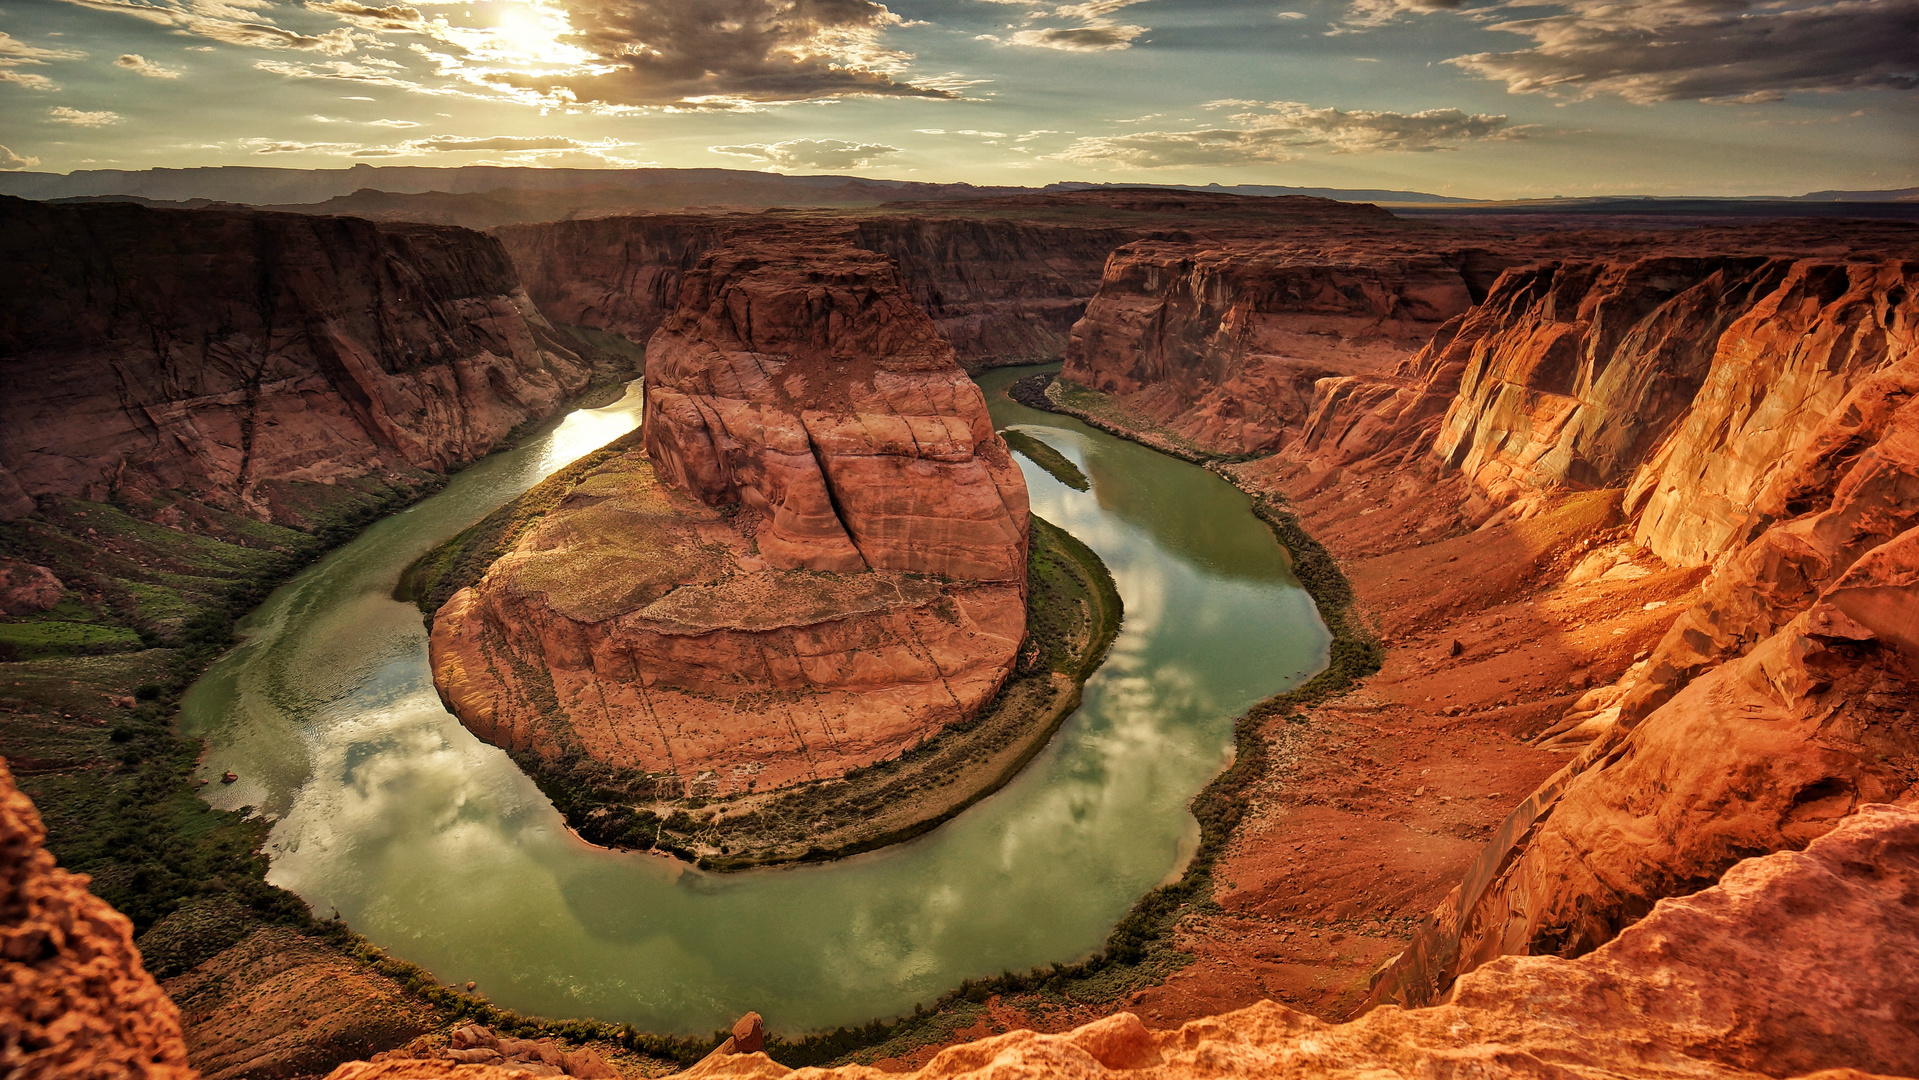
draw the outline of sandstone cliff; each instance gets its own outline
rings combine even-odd
[[[363,477],[414,478],[474,460],[519,422],[548,414],[589,379],[590,363],[534,309],[498,242],[463,229],[269,213],[157,210],[122,204],[55,206],[0,198],[0,483],[0,514],[31,513],[31,496],[53,495],[138,501],[169,490],[225,510],[296,524],[313,488]]]
[[[1912,1075],[1919,1057],[1919,959],[1919,812],[1871,805],[1800,853],[1784,853],[1742,862],[1713,887],[1686,898],[1664,900],[1644,919],[1592,954],[1570,961],[1547,957],[1504,958],[1463,977],[1451,1004],[1425,1009],[1383,1008],[1347,1024],[1332,1024],[1269,1002],[1162,1031],[1148,1030],[1134,1014],[1121,1013],[1057,1036],[1021,1030],[947,1048],[911,1076],[921,1079],[1122,1076],[1176,1080],[1217,1077],[1382,1078],[1464,1074],[1498,1080],[1552,1076],[1777,1078]],[[712,1057],[680,1076],[870,1080],[899,1075],[864,1066],[794,1071],[757,1052]],[[330,1080],[504,1080],[510,1073],[423,1059],[343,1064]]]
[[[5,762],[0,760],[0,1066],[10,1078],[129,1077],[177,1080],[192,1079],[177,1009],[141,965],[128,919],[87,892],[88,878],[58,869],[44,846],[45,831],[31,802],[16,789]]]
[[[715,250],[684,276],[679,307],[648,344],[644,445],[591,472],[474,587],[457,593],[435,617],[432,641],[436,682],[452,708],[483,739],[550,757],[573,749],[622,768],[673,777],[673,784],[716,795],[828,777],[894,755],[985,705],[1010,673],[1023,633],[1027,506],[1022,476],[992,429],[983,398],[925,315],[905,295],[889,262],[869,251],[744,246]]]
[[[1085,319],[1073,331],[1062,377],[1118,398],[1125,407],[1196,443],[1228,453],[1270,453],[1305,419],[1318,381],[1333,376],[1386,371],[1420,348],[1442,323],[1465,312],[1474,299],[1472,279],[1500,262],[1483,252],[1426,254],[1392,241],[1313,237],[1204,247],[1163,242],[1132,243],[1113,253]]]
[[[680,279],[706,252],[726,243],[790,243],[860,247],[895,259],[904,285],[968,368],[1053,360],[1064,353],[1071,329],[1100,285],[1103,266],[1113,249],[1128,241],[1157,238],[1175,241],[1331,230],[1445,235],[1444,231],[1402,225],[1378,207],[1308,197],[1258,198],[1210,193],[1119,189],[929,203],[899,203],[856,213],[792,211],[757,214],[667,214],[505,226],[493,230],[505,245],[540,309],[559,322],[596,327],[644,342],[676,307]]]

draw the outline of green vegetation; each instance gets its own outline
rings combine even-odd
[[[18,786],[33,799],[48,830],[48,846],[64,868],[93,876],[92,891],[131,918],[138,933],[169,926],[152,948],[164,974],[193,965],[234,940],[234,923],[311,925],[304,902],[265,882],[265,822],[211,808],[195,794],[192,777],[201,746],[174,733],[171,720],[190,681],[233,642],[232,624],[295,570],[370,520],[437,488],[440,479],[420,473],[418,484],[283,485],[273,498],[299,502],[303,530],[268,524],[173,495],[134,507],[46,497],[34,515],[0,525],[0,553],[50,568],[68,590],[51,611],[0,621],[0,741]],[[148,516],[192,525],[195,533],[153,524]]]
[[[1075,490],[1084,492],[1090,490],[1090,480],[1073,462],[1053,447],[1030,435],[1016,430],[1008,429],[1000,433],[1008,447],[1028,458],[1062,483]]]

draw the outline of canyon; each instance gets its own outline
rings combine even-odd
[[[125,204],[57,208],[8,197],[0,206],[8,274],[0,382],[0,491],[10,518],[30,512],[35,497],[54,496],[135,504],[166,525],[197,513],[179,500],[280,524],[312,524],[345,485],[416,483],[478,458],[521,422],[549,415],[593,376],[594,356],[535,310],[499,244],[462,229],[250,212],[154,210]]]
[[[1478,1068],[1603,1070],[1618,1075],[1802,1075],[1837,1068],[1900,1075],[1919,1057],[1912,1044],[1914,800],[1919,799],[1919,228],[1840,222],[1545,234],[1407,225],[1371,209],[1279,200],[1249,209],[1230,196],[1100,193],[767,216],[685,214],[460,230],[198,210],[0,206],[41,230],[71,228],[59,214],[137,225],[179,247],[181,264],[225,271],[204,253],[264,243],[287,266],[285,297],[261,303],[250,282],[279,273],[252,268],[178,292],[185,298],[246,297],[204,321],[198,339],[102,321],[91,292],[165,277],[130,258],[77,259],[63,307],[0,352],[87,375],[95,383],[12,378],[0,492],[16,525],[85,534],[112,507],[159,528],[247,536],[244,521],[312,527],[308,485],[424,485],[586,385],[602,354],[588,330],[648,341],[646,422],[556,492],[557,508],[522,533],[434,622],[434,674],[454,710],[483,737],[508,747],[574,750],[715,795],[847,772],[895,755],[991,697],[1016,667],[1029,526],[1019,476],[961,368],[1064,354],[1045,404],[1096,426],[1203,463],[1333,555],[1359,625],[1384,648],[1378,671],[1322,698],[1256,707],[1240,723],[1240,759],[1264,762],[1232,799],[1198,893],[1163,917],[1183,960],[1121,985],[1115,997],[1050,997],[1007,982],[947,1029],[874,1046],[885,1070],[954,1075],[1155,1069],[1165,1076]],[[452,1075],[446,1014],[394,1027],[373,1064],[345,1064],[341,1079]],[[81,578],[51,561],[3,563],[8,611],[38,618]],[[380,273],[341,284],[294,252],[345,242],[387,254]],[[701,1063],[694,1074],[779,1076],[790,1071],[754,1053]],[[840,717],[818,737],[787,718],[795,702]],[[86,350],[123,350],[110,379],[74,360]],[[668,717],[650,744],[622,741],[635,716]],[[205,324],[248,328],[210,345]],[[858,628],[859,649],[817,628]]]

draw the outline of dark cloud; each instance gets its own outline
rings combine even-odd
[[[1559,14],[1494,23],[1493,28],[1531,37],[1535,45],[1518,51],[1465,55],[1450,62],[1478,74],[1505,82],[1510,92],[1540,92],[1576,97],[1615,95],[1638,103],[1687,99],[1746,103],[1775,100],[1794,90],[1919,89],[1919,0],[1832,0],[1791,5],[1723,0],[1580,0],[1559,5]]]
[[[988,0],[993,3],[1024,4],[1030,8],[1025,18],[1026,22],[1066,21],[1072,25],[1058,26],[1036,26],[1019,30],[1004,38],[993,35],[981,35],[982,39],[1011,45],[1083,52],[1102,52],[1128,49],[1138,37],[1148,32],[1148,27],[1117,22],[1110,16],[1121,10],[1147,0],[1092,0],[1077,4],[1047,4],[1032,0]]]
[[[1148,30],[1144,26],[1115,24],[1111,25],[1064,28],[1050,28],[1018,31],[1008,39],[1012,44],[1070,51],[1111,51],[1129,48],[1134,40]]]
[[[402,5],[374,6],[347,0],[328,0],[321,2],[310,0],[305,6],[312,10],[336,15],[349,22],[369,30],[392,32],[432,33],[435,29],[417,8]]]
[[[908,56],[882,46],[879,35],[902,21],[882,4],[863,0],[563,0],[572,33],[563,40],[590,53],[613,71],[537,76],[507,73],[499,81],[580,101],[631,106],[716,105],[807,100],[853,95],[953,98],[953,91],[901,78]]]
[[[797,139],[771,144],[753,144],[709,147],[713,152],[763,161],[776,168],[793,169],[845,169],[865,166],[884,156],[900,152],[899,148],[882,144],[849,142],[835,139]]]
[[[1427,152],[1451,148],[1465,142],[1523,137],[1523,130],[1512,127],[1506,116],[1465,113],[1457,109],[1428,110],[1416,113],[1320,108],[1289,102],[1270,103],[1221,102],[1220,107],[1256,107],[1229,117],[1235,126],[1185,131],[1148,131],[1097,137],[1082,137],[1050,159],[1089,165],[1104,164],[1135,168],[1212,167],[1293,161],[1303,149],[1334,153]]]

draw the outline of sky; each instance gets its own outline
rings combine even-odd
[[[1752,195],[1919,186],[1919,0],[1086,0],[391,0],[0,0],[0,169],[49,171],[223,165],[339,168],[355,164],[717,167],[1023,186],[1063,180],[1393,188],[1481,198],[1640,194]]]

